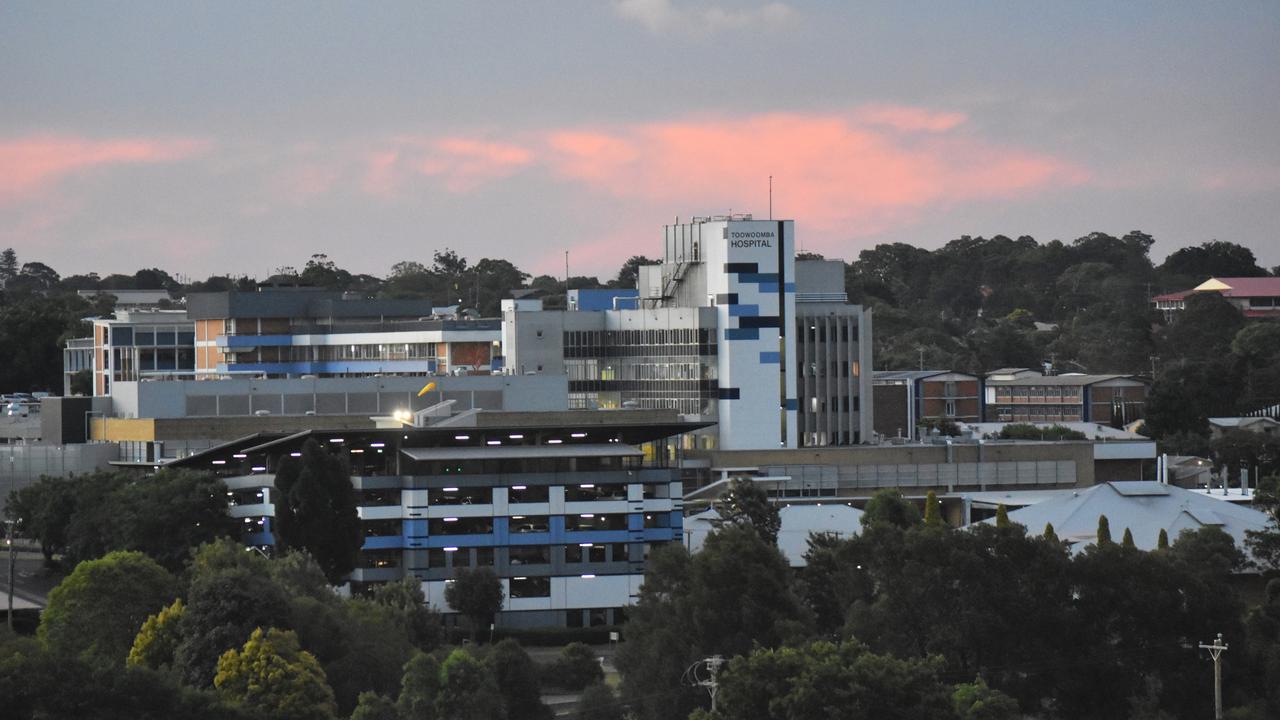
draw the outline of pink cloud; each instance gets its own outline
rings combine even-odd
[[[555,175],[605,194],[652,206],[664,216],[682,208],[700,212],[751,211],[762,214],[767,204],[767,177],[773,175],[775,215],[796,218],[819,243],[875,234],[912,220],[928,209],[963,202],[1001,200],[1084,182],[1089,174],[1073,163],[1050,155],[985,141],[957,131],[966,120],[962,114],[892,106],[871,106],[840,113],[777,113],[738,118],[709,118],[558,131],[547,135],[548,161]]]
[[[967,119],[966,114],[955,112],[935,112],[922,108],[892,105],[867,105],[855,111],[854,118],[860,124],[886,127],[905,132],[923,131],[934,132],[945,132],[963,124]]]
[[[47,135],[0,141],[0,204],[37,191],[70,175],[106,165],[175,162],[203,152],[210,145],[207,141],[188,139],[125,139],[95,140],[75,137]]]
[[[457,193],[474,191],[489,182],[509,177],[534,162],[534,154],[529,148],[511,141],[499,141],[459,136],[428,138],[413,136],[401,136],[390,139],[383,147],[364,153],[362,163],[364,170],[359,186],[363,192],[388,200],[398,199],[405,185],[417,177],[427,177],[440,180],[447,191]]]
[[[533,154],[526,148],[507,142],[491,142],[459,137],[451,137],[436,141],[431,153],[418,165],[419,172],[431,176],[440,176],[444,179],[446,188],[452,192],[463,192],[471,190],[488,181],[508,177],[532,162]]]

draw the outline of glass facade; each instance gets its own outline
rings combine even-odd
[[[718,389],[715,330],[706,328],[568,331],[564,333],[564,354],[569,383],[570,408],[618,408],[671,409],[683,414],[714,416]]]

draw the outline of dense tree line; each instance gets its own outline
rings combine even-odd
[[[1248,609],[1239,591],[1245,555],[1217,528],[1183,533],[1162,549],[1145,553],[1134,548],[1128,527],[1121,543],[1103,538],[1076,556],[1047,528],[1040,534],[1004,520],[966,530],[947,529],[934,509],[924,514],[889,490],[868,504],[861,535],[846,540],[816,535],[797,578],[746,513],[711,534],[702,550],[693,554],[676,545],[654,554],[619,652],[623,697],[638,718],[980,718],[1160,718],[1210,716],[1213,676],[1195,644],[1223,632],[1240,652],[1223,663],[1228,705],[1236,718],[1274,717],[1280,710],[1274,689],[1280,681],[1280,579],[1271,580],[1262,604]],[[715,654],[724,657],[716,714],[707,712],[707,694],[681,676],[692,663]],[[1276,525],[1250,543],[1278,542]],[[1280,481],[1270,480],[1271,496]]]

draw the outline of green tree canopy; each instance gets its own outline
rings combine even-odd
[[[769,498],[766,491],[749,478],[740,477],[732,480],[728,489],[720,499],[717,504],[721,519],[720,524],[736,524],[753,529],[769,543],[776,543],[781,524],[778,508]]]
[[[177,594],[177,585],[173,576],[151,559],[138,552],[116,551],[99,559],[82,562],[49,594],[48,606],[42,614],[38,631],[41,638],[56,652],[69,655],[84,653],[107,663],[122,664],[129,653],[135,638],[146,619],[170,603]]]
[[[257,627],[249,637],[242,650],[230,649],[219,658],[214,684],[219,691],[237,705],[254,709],[279,720],[323,720],[336,717],[336,702],[319,664],[311,654],[302,650],[294,633],[273,628],[266,631]]]
[[[485,567],[459,569],[445,590],[445,600],[450,607],[470,619],[473,642],[479,629],[488,625],[502,608],[504,599],[501,582],[491,568]]]
[[[283,458],[276,474],[275,484],[277,489],[275,499],[277,536],[285,549],[299,548],[307,550],[317,561],[330,583],[339,584],[355,568],[363,541],[349,469],[343,459],[328,452],[315,439],[309,439],[302,445],[300,458]]]

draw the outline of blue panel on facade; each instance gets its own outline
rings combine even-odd
[[[799,409],[799,403],[798,399],[794,398],[787,398],[785,405],[787,410],[791,411],[795,411]]]
[[[725,263],[723,267],[726,274],[739,273],[756,273],[759,267],[758,263],[746,262],[735,262],[733,263]]]
[[[735,400],[740,399],[740,388],[726,388],[722,387],[718,389],[718,399],[725,400]]]
[[[736,340],[759,340],[759,328],[725,328],[725,340],[729,341]]]
[[[406,544],[403,536],[398,535],[394,536],[384,536],[366,537],[362,549],[364,550],[404,548]]]
[[[462,534],[458,535],[452,535],[432,536],[426,539],[425,546],[431,548],[458,547],[492,547],[496,544],[493,534]]]
[[[575,531],[567,532],[565,538],[565,544],[592,543],[614,543],[627,542],[630,534],[625,530],[593,530],[591,531]]]
[[[759,314],[759,304],[741,304],[739,305],[733,305],[728,308],[729,316],[734,317],[751,316],[755,316]]]
[[[759,291],[763,293],[774,293],[778,292],[778,282],[765,282],[759,284]]]
[[[639,291],[635,289],[578,289],[570,292],[576,301],[577,309],[581,311],[596,311],[616,309],[613,298],[639,298]],[[634,302],[623,306],[620,302],[621,307],[629,308],[634,306]]]
[[[776,316],[755,316],[751,317],[741,317],[738,324],[742,328],[779,328],[781,325],[781,319]]]
[[[236,348],[245,347],[276,346],[289,346],[293,344],[293,335],[254,335],[252,336],[219,336],[217,345]]]
[[[794,282],[788,282],[784,284],[784,292],[789,293],[796,293],[796,286]]]
[[[758,284],[767,283],[775,283],[779,282],[779,277],[777,273],[743,273],[738,276],[739,281],[745,283],[754,283]]]
[[[781,360],[780,352],[776,351],[762,351],[759,355],[760,362],[763,364],[780,364]]]

